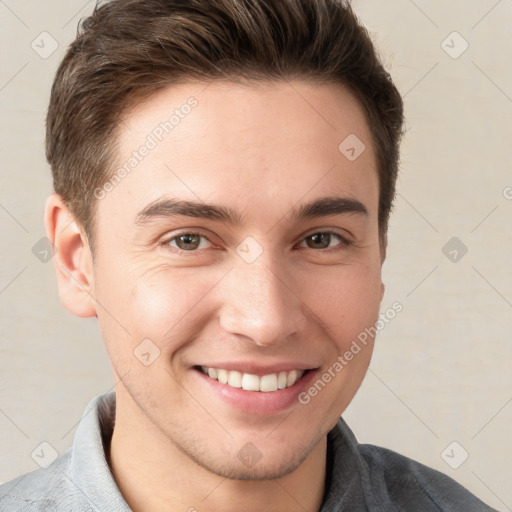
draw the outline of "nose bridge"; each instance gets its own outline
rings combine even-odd
[[[303,310],[301,301],[293,292],[293,283],[284,271],[282,266],[272,254],[264,252],[252,264],[239,257],[229,276],[229,280],[220,319],[222,327],[228,332],[245,336],[249,338],[258,345],[272,345],[284,342],[291,335],[300,330],[303,323]]]

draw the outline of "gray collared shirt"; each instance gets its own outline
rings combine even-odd
[[[447,476],[399,454],[380,447],[359,444],[344,420],[340,419],[336,426],[328,435],[328,448],[326,489],[323,503],[320,512],[398,511],[411,512],[489,512],[496,511],[483,503],[463,487]],[[105,450],[111,439],[115,415],[115,391],[96,396],[87,406],[75,434],[73,445],[49,466],[18,477],[0,486],[0,512],[118,512],[131,510],[119,490],[112,475],[105,456]]]

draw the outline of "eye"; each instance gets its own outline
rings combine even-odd
[[[177,235],[165,242],[165,245],[168,245],[184,251],[194,251],[198,249],[204,249],[208,247],[210,243],[208,239],[204,236],[198,233],[184,233]]]
[[[329,249],[333,247],[342,248],[348,246],[352,244],[352,242],[341,235],[337,233],[329,231],[324,232],[320,232],[314,233],[306,237],[301,244],[302,247],[304,247],[303,243],[305,242],[309,248],[318,249],[322,250]],[[338,243],[332,243],[333,241],[336,242],[337,239]]]
[[[331,231],[317,232],[304,238],[300,245],[301,247],[305,247],[322,250],[337,250],[352,245],[352,242],[341,235]],[[200,233],[190,232],[184,232],[173,237],[164,242],[163,245],[175,249],[179,251],[196,252],[201,249],[206,249],[212,245],[208,238]]]

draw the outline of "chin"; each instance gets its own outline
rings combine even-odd
[[[295,471],[308,457],[325,435],[317,430],[312,439],[301,441],[294,439],[292,434],[286,439],[294,441],[286,446],[281,442],[274,446],[270,443],[266,446],[259,449],[249,441],[239,448],[234,448],[234,444],[222,452],[212,456],[208,450],[198,450],[197,445],[191,450],[182,447],[182,451],[197,464],[206,470],[223,478],[244,481],[257,481],[274,480],[285,476]]]
[[[232,459],[223,461],[213,460],[202,463],[196,459],[196,462],[208,471],[217,475],[231,480],[248,481],[262,481],[279,479],[295,471],[307,457],[309,453],[305,451],[285,457],[279,454],[272,455],[272,461],[268,455],[262,455],[260,459],[253,463],[249,462],[245,464],[238,460],[234,465]]]

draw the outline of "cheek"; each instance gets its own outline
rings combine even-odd
[[[358,263],[330,269],[328,274],[318,275],[315,281],[316,285],[308,287],[310,304],[318,303],[315,312],[326,325],[331,341],[331,350],[317,380],[299,397],[300,403],[305,405],[304,418],[315,416],[323,417],[325,431],[330,430],[356,394],[370,363],[373,347],[373,338],[369,329],[374,326],[378,319],[381,296],[380,264]]]
[[[98,309],[98,318],[108,351],[113,359],[119,360],[130,356],[143,340],[150,339],[163,353],[174,346],[173,340],[183,339],[183,335],[190,337],[192,333],[184,331],[185,327],[199,324],[192,320],[199,310],[197,306],[206,292],[214,283],[210,284],[209,276],[192,276],[192,272],[187,272],[161,267],[153,268],[149,271],[133,265],[116,264],[115,267],[98,265],[95,273],[96,287],[95,291],[97,300],[101,305]]]
[[[308,298],[306,302],[325,323],[335,340],[339,352],[345,352],[355,338],[367,328],[374,325],[378,319],[381,297],[381,283],[380,266],[358,264],[332,269],[321,277],[317,276],[313,284],[308,286],[303,295]]]
[[[175,340],[190,339],[194,336],[194,329],[200,329],[201,323],[199,316],[205,314],[204,307],[208,304],[204,297],[217,281],[216,275],[198,272],[196,268],[183,271],[175,269],[161,269],[139,277],[129,292],[128,305],[129,322],[133,326],[133,330],[140,336],[151,339],[162,351],[177,348]]]

